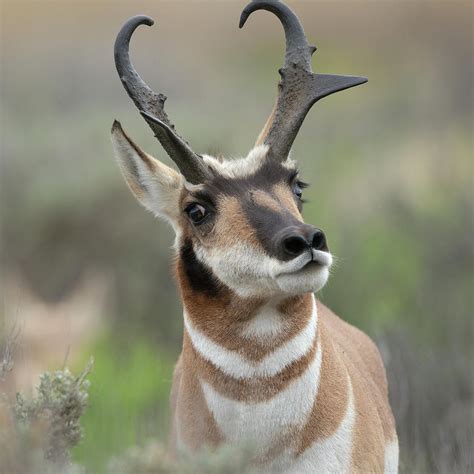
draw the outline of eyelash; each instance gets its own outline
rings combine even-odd
[[[289,180],[289,184],[291,185],[295,184],[297,185],[302,189],[309,187],[309,183],[307,183],[298,179],[297,180],[299,173],[300,175],[300,171],[301,170],[297,169],[292,172],[290,177]]]
[[[295,178],[296,178],[298,174],[297,170],[292,176],[291,181],[291,185],[293,189],[295,185],[296,186],[301,190],[303,190],[309,186],[309,184],[305,182],[298,179],[295,182]],[[302,205],[308,201],[306,200],[301,197],[297,198]]]

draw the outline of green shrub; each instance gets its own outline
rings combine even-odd
[[[71,473],[82,472],[81,468],[71,463],[70,450],[79,443],[83,435],[80,419],[87,407],[89,383],[87,379],[92,365],[92,360],[83,372],[77,378],[67,369],[43,373],[34,396],[28,398],[18,392],[15,402],[11,404],[4,395],[2,398],[0,432],[0,472],[5,474],[26,473]]]

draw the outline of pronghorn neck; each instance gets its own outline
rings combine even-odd
[[[321,472],[347,472],[352,469],[359,472],[383,471],[384,451],[394,439],[393,421],[387,407],[385,381],[377,351],[357,330],[345,324],[316,301],[312,293],[280,298],[244,298],[224,285],[190,253],[177,259],[177,274],[184,306],[184,329],[183,348],[175,378],[174,440],[177,448],[188,452],[204,446],[224,443],[250,445],[255,451],[255,460],[262,472],[313,472],[315,466],[321,467]],[[385,463],[396,464],[396,441],[392,453],[385,454]],[[366,351],[364,360],[358,352]]]
[[[185,262],[178,260],[177,273],[183,300],[185,331],[193,343],[194,350],[200,348],[204,351],[212,347],[217,350],[236,354],[253,365],[293,339],[298,335],[308,338],[307,344],[311,344],[318,321],[313,293],[291,296],[283,295],[270,298],[240,296],[218,281],[209,270],[195,260],[190,264],[189,259]],[[211,354],[201,354],[211,362],[215,363]],[[301,342],[297,338],[295,344]],[[281,363],[286,363],[282,358]]]
[[[295,433],[303,429],[312,409],[316,397],[321,363],[321,349],[318,344],[316,301],[311,293],[296,297],[287,298],[277,303],[273,301],[260,302],[246,301],[233,297],[226,301],[207,301],[208,307],[185,304],[184,316],[185,326],[183,354],[183,369],[192,371],[199,382],[206,409],[211,414],[219,440],[236,444],[251,444],[260,460],[268,459],[279,446],[288,448],[293,442]],[[301,449],[299,440],[291,449]]]
[[[185,304],[184,309],[185,330],[191,341],[194,349],[202,356],[230,375],[239,372],[238,378],[245,377],[245,368],[256,366],[264,359],[271,356],[275,359],[274,364],[287,365],[293,361],[285,359],[288,352],[278,354],[278,350],[291,344],[295,346],[291,353],[291,358],[297,354],[303,355],[311,346],[315,337],[317,322],[316,308],[312,293],[276,301],[247,300],[234,296],[224,300],[209,300],[204,304],[195,300],[192,304]],[[233,369],[217,362],[226,353],[229,360],[237,358],[243,362],[238,369]],[[253,370],[249,369],[249,378]]]

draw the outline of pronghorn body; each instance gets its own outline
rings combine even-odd
[[[203,446],[224,443],[241,444],[250,443],[256,452],[262,472],[306,473],[314,472],[397,472],[398,448],[393,418],[388,404],[385,372],[377,348],[366,335],[341,320],[310,294],[289,298],[274,305],[249,304],[236,297],[230,305],[210,301],[211,313],[203,317],[200,307],[192,303],[197,297],[185,282],[182,289],[185,300],[185,330],[183,350],[175,371],[172,400],[174,429],[173,442],[178,450],[193,450]],[[230,311],[241,311],[242,321],[232,325],[222,325],[217,332],[212,320],[216,317],[216,309],[226,319],[225,306],[231,306]]]
[[[142,151],[125,133],[117,121],[112,128],[112,139],[123,174],[132,192],[147,209],[169,221],[175,230],[176,272],[184,307],[184,332],[182,353],[176,367],[172,392],[172,442],[177,454],[222,444],[251,444],[255,468],[265,473],[362,472],[396,472],[398,467],[398,443],[388,398],[385,372],[378,350],[366,335],[341,320],[315,299],[314,294],[326,284],[332,259],[324,232],[302,221],[302,183],[295,163],[288,157],[291,145],[306,114],[313,103],[331,93],[366,82],[364,78],[312,74],[310,61],[315,48],[309,46],[299,21],[287,7],[275,0],[253,0],[241,16],[241,27],[253,10],[266,9],[276,14],[282,22],[286,33],[287,49],[277,103],[255,146],[245,158],[227,161],[196,154],[176,132],[163,109],[164,99],[152,91],[140,78],[130,63],[128,49],[130,37],[139,24],[153,24],[149,17],[133,17],[122,27],[115,45],[116,66],[125,88],[165,149],[179,167],[180,174]]]

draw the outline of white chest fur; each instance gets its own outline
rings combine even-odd
[[[291,382],[288,386],[273,397],[266,401],[254,403],[242,402],[229,399],[219,394],[211,385],[202,380],[202,385],[207,405],[213,415],[220,430],[227,441],[234,443],[250,443],[260,452],[264,452],[272,446],[282,436],[291,430],[302,426],[307,419],[312,409],[316,397],[321,364],[321,351],[319,346],[315,357],[302,375]]]
[[[320,379],[322,355],[321,341],[317,341],[317,347],[314,357],[301,375],[292,380],[274,396],[264,401],[254,402],[240,401],[225,397],[206,381],[200,381],[207,406],[214,418],[217,426],[225,441],[233,445],[250,445],[257,455],[269,454],[272,448],[278,447],[262,467],[262,472],[288,473],[325,472],[349,472],[351,464],[352,436],[355,417],[353,394],[350,381],[348,376],[349,397],[344,417],[340,425],[331,437],[315,442],[300,455],[296,455],[295,448],[288,440],[295,437],[300,429],[304,427],[316,402]],[[314,299],[312,314],[307,324],[301,331],[258,362],[249,360],[237,352],[228,350],[217,344],[193,326],[185,313],[185,326],[194,347],[204,358],[210,361],[227,375],[237,380],[276,376],[292,363],[305,356],[314,345],[317,334],[317,313]],[[278,316],[268,314],[268,307],[265,314],[255,320],[255,337],[267,336],[272,332],[268,327],[267,321],[274,321]],[[253,337],[248,332],[253,325],[249,325],[246,336]],[[286,440],[284,435],[290,435]]]
[[[219,393],[207,381],[201,380],[201,384],[207,405],[213,416],[219,429],[227,442],[234,443],[249,443],[260,453],[264,453],[291,431],[302,427],[307,420],[315,402],[318,388],[322,357],[321,345],[319,343],[314,357],[302,374],[289,382],[282,390],[267,400],[257,402],[239,401],[228,398]],[[312,348],[316,342],[317,332],[317,313],[316,304],[313,297],[312,313],[305,327],[290,339],[259,361],[251,361],[235,351],[231,351],[217,344],[191,324],[190,318],[185,314],[185,326],[194,347],[204,358],[210,361],[227,375],[235,379],[252,379],[256,377],[275,377],[290,365],[305,356]],[[271,324],[269,328],[268,322],[277,323],[281,320],[281,314],[272,314],[267,306],[246,329],[245,336],[249,338],[258,338],[271,336],[275,328],[283,327],[283,324]]]

